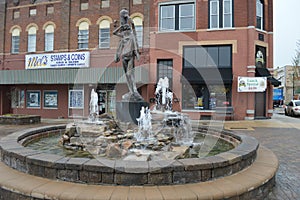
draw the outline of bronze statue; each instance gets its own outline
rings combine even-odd
[[[129,91],[127,94],[123,95],[123,100],[133,100],[138,101],[143,99],[137,90],[134,74],[134,68],[135,56],[138,61],[140,57],[138,50],[138,45],[136,35],[135,27],[133,22],[129,15],[128,11],[125,9],[120,10],[120,26],[113,31],[113,34],[121,38],[119,44],[117,51],[115,55],[115,61],[116,63],[120,61],[120,58],[122,58],[122,63],[126,78]]]

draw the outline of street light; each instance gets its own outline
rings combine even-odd
[[[294,83],[294,78],[295,74],[293,72],[292,74],[292,99],[294,99],[295,88]]]

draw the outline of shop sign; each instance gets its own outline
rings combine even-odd
[[[265,77],[238,77],[238,92],[263,92],[266,90],[267,84],[267,78]]]
[[[36,54],[26,55],[25,58],[25,69],[34,69],[65,68],[76,68],[89,67],[90,57],[90,53],[88,52],[69,52],[65,53],[58,53],[40,54]]]

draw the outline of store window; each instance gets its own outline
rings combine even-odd
[[[78,49],[88,49],[89,35],[89,24],[86,22],[82,22],[79,24],[78,39]]]
[[[169,88],[172,89],[173,75],[173,60],[171,59],[161,59],[157,61],[157,82],[158,82],[160,78],[165,78],[166,76],[169,80]]]
[[[110,48],[110,22],[107,20],[102,20],[99,25],[99,48]]]
[[[160,8],[160,17],[159,21],[160,25],[160,31],[184,31],[195,30],[195,12],[194,3],[192,2],[190,3],[183,3],[173,4],[161,5]]]
[[[20,39],[20,30],[19,28],[15,28],[14,30],[13,28],[12,35],[12,40],[11,53],[15,54],[19,53]]]
[[[264,27],[264,19],[263,14],[264,16],[263,7],[263,0],[256,0],[256,28],[261,29],[259,30],[263,30],[264,29],[263,25]]]
[[[37,31],[36,27],[33,26],[29,28],[28,31],[28,52],[35,52],[36,50],[36,35]]]
[[[143,19],[140,17],[134,17],[133,20],[135,27],[137,39],[138,45],[141,49],[143,46]]]
[[[231,106],[232,77],[232,49],[230,45],[225,45],[223,46],[207,46],[203,47],[199,46],[186,46],[183,50],[183,74],[184,78],[182,80],[182,105],[183,109],[192,110],[213,110],[217,107]]]
[[[54,26],[52,25],[48,25],[45,29],[45,51],[53,51],[54,49]]]
[[[224,28],[229,28],[233,27],[233,0],[210,0],[209,7],[209,28],[213,29]]]
[[[11,108],[24,108],[25,104],[25,91],[23,90],[19,90],[21,89],[14,88],[13,90],[12,88],[11,95]]]

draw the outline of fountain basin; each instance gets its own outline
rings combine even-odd
[[[105,158],[75,158],[46,153],[36,150],[25,148],[22,144],[26,139],[31,138],[42,137],[46,134],[50,135],[57,134],[65,130],[66,125],[54,125],[50,126],[29,129],[16,132],[4,138],[0,142],[0,152],[1,160],[7,165],[19,171],[34,175],[56,180],[56,179],[73,182],[93,184],[139,185],[156,185],[177,184],[201,182],[231,175],[251,165],[254,161],[256,157],[258,147],[258,143],[256,139],[252,137],[241,135],[236,135],[228,131],[222,131],[220,137],[232,140],[239,140],[240,144],[231,150],[217,155],[204,158],[193,158],[174,160],[139,161],[112,160]],[[209,134],[213,134],[212,130]]]

